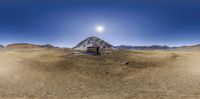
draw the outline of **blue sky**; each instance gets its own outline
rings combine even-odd
[[[24,0],[12,2],[14,1],[0,1],[0,44],[19,43],[49,44],[57,46],[66,47],[73,47],[82,40],[90,36],[96,36],[114,45],[138,45],[136,46],[145,45],[164,45],[173,46],[192,45],[200,43],[200,1],[196,0],[83,0],[68,0],[62,1],[56,0],[52,0],[48,2],[34,1],[22,1]],[[105,26],[105,31],[101,33],[96,32],[95,27],[99,25]]]

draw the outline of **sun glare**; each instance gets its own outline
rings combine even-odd
[[[104,31],[104,27],[102,26],[97,26],[96,29],[97,32],[102,33]]]

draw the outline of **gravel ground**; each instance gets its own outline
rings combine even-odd
[[[73,51],[69,50],[50,50],[46,49],[38,50],[24,50],[14,50],[0,51],[0,98],[11,99],[61,99],[135,99],[190,99],[188,98],[195,99],[200,98],[200,52],[169,51],[116,51],[102,54],[101,56],[93,56],[81,54],[79,55],[73,55]]]

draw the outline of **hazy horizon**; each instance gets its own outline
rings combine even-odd
[[[72,48],[79,44],[80,42],[88,38],[88,37],[78,42],[77,44],[73,45],[70,47],[63,45],[65,46],[61,46],[48,43],[38,43],[24,42],[13,42],[9,43],[1,44],[0,45],[6,46],[12,44],[26,44],[41,45],[45,45],[49,44],[56,47],[67,48]],[[116,46],[133,46],[131,47],[142,46],[140,47],[145,46],[164,46],[173,47],[177,47],[190,46],[199,45],[199,43],[190,45],[181,45],[177,46],[163,45],[156,44],[148,45],[130,45],[124,44],[118,45],[114,45],[110,43],[111,45]],[[110,42],[105,41],[108,43]]]
[[[17,2],[18,1],[12,2],[0,1],[0,44],[6,45],[13,43],[20,43],[43,44],[50,44],[55,46],[64,47],[73,47],[81,41],[90,36],[95,36],[100,38],[106,41],[115,46],[121,45],[144,46],[156,45],[179,46],[195,45],[200,43],[200,18],[200,1],[192,0],[170,0],[166,1],[164,0],[160,1],[138,0],[133,1],[131,0],[121,0],[117,1],[107,0],[96,1],[92,0],[88,0],[82,1],[78,0],[56,1],[47,2],[33,1],[27,2],[23,1]],[[101,31],[96,30],[100,25],[105,29]]]

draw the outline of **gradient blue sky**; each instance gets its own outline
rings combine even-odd
[[[178,46],[187,45],[192,45],[200,43],[200,1],[196,0],[59,0],[52,0],[48,2],[42,2],[38,0],[32,1],[24,1],[22,0],[13,2],[12,0],[8,1],[0,1],[0,44],[19,43],[49,44],[57,46],[66,47],[73,47],[82,40],[90,36],[96,36],[114,45],[160,45]],[[105,27],[105,31],[102,33],[97,33],[94,28],[98,25],[102,25]]]

